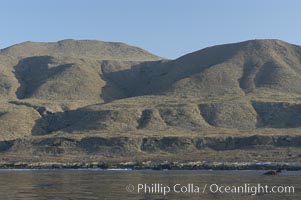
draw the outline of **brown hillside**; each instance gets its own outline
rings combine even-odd
[[[216,46],[207,48],[184,56],[172,61],[156,64],[152,66],[140,66],[139,75],[136,81],[140,80],[139,85],[139,91],[136,87],[130,90],[137,90],[134,95],[153,94],[157,94],[183,96],[194,96],[198,97],[211,96],[222,96],[226,95],[237,96],[243,96],[246,94],[261,92],[270,93],[278,92],[288,94],[301,94],[301,90],[299,86],[301,83],[301,47],[278,40],[252,40],[246,42]]]
[[[56,42],[26,42],[9,47],[1,50],[0,54],[2,55],[14,57],[21,57],[23,58],[37,56],[53,56],[58,57],[63,56],[63,57],[86,58],[91,58],[101,60],[112,60],[135,61],[145,61],[158,60],[163,59],[150,53],[140,48],[127,45],[123,43],[113,42],[107,42],[92,40],[75,40],[69,39]]]
[[[139,155],[143,158],[170,157],[175,152],[191,152],[200,159],[199,151],[212,151],[227,150],[225,158],[235,159],[230,150],[237,150],[236,155],[242,156],[243,152],[236,149],[252,148],[256,152],[257,146],[263,145],[282,159],[288,154],[298,157],[297,153],[284,153],[284,148],[293,147],[293,152],[298,152],[300,147],[293,138],[301,133],[301,47],[278,40],[253,40],[232,44],[220,45],[207,48],[185,55],[175,60],[166,60],[139,48],[120,43],[89,41],[64,40],[59,42],[45,43],[27,42],[0,50],[0,156],[20,160],[19,154],[30,159],[41,156],[47,160],[49,155],[54,160],[60,156],[65,159],[69,155],[92,159],[90,155],[108,158]],[[256,160],[256,153],[252,152],[250,158]],[[263,152],[262,157],[272,157]]]

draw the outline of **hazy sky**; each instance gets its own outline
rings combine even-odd
[[[32,0],[0,0],[0,21],[1,25],[0,36],[0,49],[24,41],[54,41],[71,38],[76,39],[94,39],[106,41],[118,41],[141,47],[158,55],[169,58],[175,58],[185,54],[211,45],[234,42],[257,38],[276,38],[301,45],[301,0],[251,0],[247,1],[239,0],[118,0]]]

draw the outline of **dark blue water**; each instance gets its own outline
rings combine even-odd
[[[262,175],[262,171],[118,171],[96,170],[0,170],[0,199],[33,200],[51,200],[55,199],[60,200],[113,199],[111,200],[144,199],[245,199],[243,200],[252,199],[301,199],[301,172],[284,172],[280,175],[276,176],[266,176]],[[254,192],[244,193],[229,193],[225,192],[226,185],[232,188],[247,185],[251,188],[251,186],[266,185],[270,187],[275,186],[294,186],[294,192],[260,193],[255,195]],[[220,187],[225,187],[220,192],[215,192],[217,184]],[[171,190],[164,194],[164,190],[167,192],[168,188]],[[209,189],[212,187],[213,192]]]

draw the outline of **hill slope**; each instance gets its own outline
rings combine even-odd
[[[239,43],[215,46],[191,53],[172,61],[152,65],[140,66],[137,78],[133,80],[139,82],[139,87],[130,88],[127,90],[136,91],[132,96],[147,94],[154,94],[184,96],[193,96],[198,97],[231,95],[232,96],[243,96],[250,93],[273,93],[285,93],[286,95],[295,94],[301,94],[301,90],[299,86],[301,83],[301,47],[277,40],[253,40]]]
[[[162,153],[187,152],[199,152],[206,148],[230,150],[237,148],[255,148],[259,145],[273,146],[271,151],[282,152],[283,148],[291,146],[300,148],[292,138],[301,133],[301,51],[301,47],[278,40],[252,40],[239,43],[213,46],[183,56],[175,60],[163,59],[139,48],[117,43],[90,41],[63,40],[55,43],[37,43],[27,42],[0,50],[0,154],[14,156],[18,154],[31,157],[35,155],[44,156],[70,156],[88,157],[95,153],[103,158],[111,158],[115,156],[134,155],[147,156],[152,153],[153,158]]]
[[[158,60],[163,58],[154,55],[140,48],[127,45],[123,43],[111,42],[107,42],[92,40],[75,40],[69,39],[56,42],[26,42],[9,47],[0,51],[0,54],[3,55],[15,57],[21,57],[23,58],[37,56],[52,56],[59,57],[57,56],[80,58],[92,58],[100,60],[107,60],[140,61],[145,61]]]
[[[76,101],[80,100],[89,101],[107,101],[125,97],[124,91],[113,82],[111,82],[104,77],[104,73],[120,71],[128,69],[133,65],[148,61],[160,60],[163,59],[139,48],[120,43],[105,42],[88,40],[64,40],[59,42],[49,43],[26,42],[4,49],[0,51],[0,73],[1,71],[0,90],[1,98],[14,97],[20,99],[34,98],[48,100],[61,100]],[[109,63],[118,63],[113,65]]]

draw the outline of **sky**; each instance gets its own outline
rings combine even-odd
[[[0,49],[26,41],[52,42],[67,39],[94,39],[104,41],[112,41],[121,42],[140,47],[165,58],[173,59],[194,51],[213,45],[237,42],[253,39],[279,39],[296,44],[301,45],[301,28],[300,24],[301,16],[301,0],[251,0],[247,1],[237,0],[121,0],[23,0],[0,0]]]

